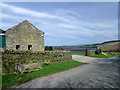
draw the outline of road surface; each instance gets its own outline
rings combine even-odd
[[[21,85],[17,86],[12,86],[15,88],[118,88],[119,84],[118,81],[118,65],[119,59],[120,57],[118,57],[107,59],[101,58],[103,59],[91,58],[91,57],[76,55],[74,55],[72,56],[74,60],[82,62],[89,63],[69,70],[61,72],[44,77],[38,78],[30,81]]]

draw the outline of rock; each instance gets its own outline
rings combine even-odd
[[[40,63],[31,63],[29,64],[18,64],[15,69],[18,70],[16,71],[22,73],[26,72],[30,72],[35,71],[41,69],[42,69],[42,67]]]

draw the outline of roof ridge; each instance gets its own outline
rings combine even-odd
[[[32,26],[40,31],[44,33],[44,32],[39,29],[28,21],[29,20],[25,20],[20,23],[8,29],[7,30],[11,29],[12,28],[13,28],[26,24]]]

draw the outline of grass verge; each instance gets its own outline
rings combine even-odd
[[[119,55],[118,53],[112,53],[110,54],[105,55],[101,54],[91,55],[91,57],[100,58],[111,58],[116,56],[120,56]]]
[[[85,56],[85,52],[71,52],[72,55],[81,55]]]
[[[3,82],[2,80],[2,87],[5,88],[15,85],[19,84],[24,83],[32,79],[39,78],[37,77],[47,76],[47,75],[62,71],[68,70],[68,69],[76,67],[81,65],[85,63],[83,63],[71,60],[63,62],[47,65],[49,66],[43,64],[42,67],[44,68],[41,70],[36,71],[27,73],[25,74],[26,73],[20,74],[11,74],[3,75],[2,78]]]
[[[112,53],[110,54],[105,55],[101,54],[92,55],[89,57],[102,58],[111,58],[117,56],[119,56],[120,54],[118,53]],[[81,55],[85,56],[85,52],[71,52],[72,55]]]

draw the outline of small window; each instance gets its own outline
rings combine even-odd
[[[16,45],[16,50],[19,50],[20,49],[20,45]]]
[[[28,45],[28,50],[32,50],[32,45]]]
[[[44,37],[44,35],[41,35],[41,37]]]

